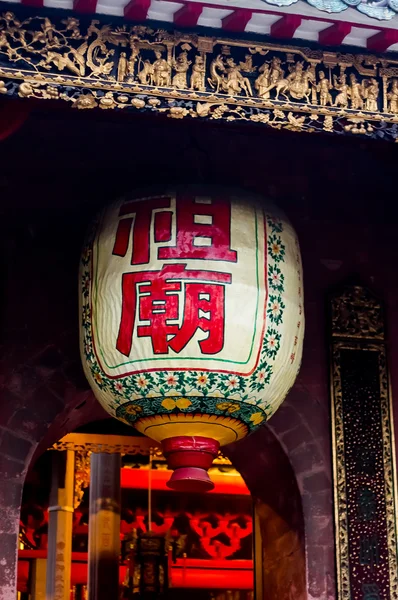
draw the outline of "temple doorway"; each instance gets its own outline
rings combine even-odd
[[[118,560],[119,580],[118,598],[126,599],[146,596],[141,580],[148,568],[148,556],[142,549],[142,539],[150,534],[161,540],[153,574],[155,591],[170,600],[179,600],[188,596],[193,600],[243,600],[287,598],[294,589],[297,598],[305,599],[305,567],[303,529],[300,496],[288,489],[294,482],[283,467],[283,450],[273,454],[276,464],[270,465],[267,477],[276,478],[279,470],[286,490],[279,481],[277,499],[274,486],[269,487],[269,501],[253,495],[244,479],[233,463],[237,463],[250,484],[252,478],[244,450],[237,455],[233,447],[229,448],[230,459],[225,455],[216,459],[211,474],[216,488],[209,494],[189,494],[168,490],[166,483],[170,475],[163,456],[157,448],[151,449],[149,439],[131,433],[131,429],[113,420],[108,419],[89,424],[64,437],[49,450],[43,453],[31,467],[25,483],[21,514],[18,571],[18,595],[20,600],[36,600],[45,594],[53,570],[53,585],[57,586],[57,571],[67,578],[70,569],[70,600],[86,600],[90,555],[89,541],[90,505],[93,481],[90,466],[93,454],[106,460],[120,457],[120,487],[114,498],[102,498],[110,507],[120,491],[120,519]],[[68,543],[62,542],[62,554],[53,556],[51,544],[60,544],[59,534],[54,528],[54,524],[70,537],[71,545],[69,555]],[[61,495],[63,506],[53,504],[57,488]],[[102,545],[107,546],[107,530],[102,530]],[[73,460],[73,473],[68,466],[68,461]]]

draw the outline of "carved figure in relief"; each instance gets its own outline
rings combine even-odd
[[[143,62],[141,58],[139,60],[139,65],[138,78],[139,82],[143,85],[154,85],[154,67],[148,59],[144,60]],[[142,64],[142,67],[139,66]]]
[[[128,63],[126,55],[126,52],[121,52],[118,64],[117,79],[118,82],[124,82],[126,78],[128,71]]]
[[[379,84],[375,78],[371,78],[370,80],[365,80],[363,85],[363,89],[365,101],[365,106],[366,110],[374,112],[378,111]]]
[[[285,77],[285,73],[283,69],[281,67],[281,59],[278,57],[274,57],[271,61],[270,80],[270,86],[275,87],[276,84]]]
[[[192,68],[192,74],[190,83],[190,87],[192,90],[205,91],[205,81],[204,81],[206,70],[204,59],[202,55],[198,55],[195,57],[195,61]]]
[[[319,75],[319,81],[317,85],[317,90],[319,93],[319,101],[321,106],[332,105],[332,97],[330,93],[332,86],[326,77],[324,72],[320,70]]]
[[[229,57],[226,61],[227,67],[226,69],[227,73],[227,78],[225,86],[228,94],[233,95],[239,95],[242,91],[248,96],[252,96],[253,94],[250,82],[248,78],[242,76],[240,67],[236,65],[233,58]]]
[[[387,94],[388,104],[388,111],[394,114],[398,114],[398,79],[394,78],[391,82],[391,89],[389,93]]]
[[[208,82],[210,86],[214,89],[216,93],[223,89],[223,84],[224,78],[222,74],[226,70],[224,65],[222,55],[218,55],[210,64],[210,78],[208,78]]]
[[[256,80],[254,84],[260,98],[266,99],[270,99],[269,85],[270,87],[270,66],[266,61],[259,69],[260,74]]]
[[[172,85],[179,89],[187,89],[187,73],[190,66],[192,62],[188,60],[188,56],[186,51],[183,51],[173,63],[173,67],[176,72],[172,80]]]
[[[167,87],[171,85],[171,68],[167,61],[162,57],[161,51],[155,51],[155,55],[156,59],[152,66],[153,66],[153,84],[156,86],[163,86]]]
[[[246,55],[245,56],[245,60],[243,63],[242,60],[239,64],[240,69],[244,72],[249,73],[253,73],[257,70],[255,66],[253,66],[253,59],[252,55],[248,54]]]
[[[293,98],[299,100],[305,98],[307,103],[309,102],[309,96],[311,91],[310,84],[315,83],[312,66],[310,65],[305,71],[303,62],[299,61],[294,66],[291,73],[286,78],[278,80],[276,84],[271,84],[269,90],[275,87],[276,91],[275,99],[279,101],[279,94],[282,93],[288,101],[289,99],[289,95]]]
[[[357,81],[355,74],[350,74],[350,90],[351,104],[351,108],[356,110],[360,109],[361,111],[363,108],[363,89],[362,84]]]
[[[348,84],[347,86],[346,76],[345,74],[341,74],[338,80],[335,74],[334,77],[334,88],[340,92],[336,97],[334,104],[335,107],[340,106],[347,109],[348,103],[348,98],[350,91]]]

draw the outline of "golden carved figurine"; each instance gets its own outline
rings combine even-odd
[[[139,65],[138,78],[139,82],[143,85],[154,85],[154,65],[152,65],[148,59],[144,60],[143,62],[141,58],[139,60]],[[142,67],[140,66],[142,62]]]
[[[270,66],[266,61],[259,69],[260,74],[256,80],[254,84],[260,98],[266,99],[270,99],[269,85],[270,87]]]
[[[270,81],[270,85],[273,86],[277,83],[282,79],[284,79],[285,72],[284,71],[281,67],[281,59],[278,57],[273,57],[271,64]]]
[[[156,86],[166,86],[166,87],[171,85],[171,68],[167,61],[162,57],[162,53],[156,49],[155,54],[156,59],[152,66],[153,68],[153,84]]]
[[[225,91],[225,81],[222,73],[225,73],[225,67],[223,62],[223,58],[220,53],[210,64],[210,76],[208,80],[209,85],[214,89],[217,94],[220,90]]]
[[[366,110],[374,112],[378,111],[379,84],[375,78],[371,78],[370,80],[365,80],[363,87],[365,102],[365,106]]]
[[[235,63],[232,57],[227,57],[226,62],[227,67],[226,69],[227,73],[226,88],[227,93],[231,95],[239,95],[243,91],[248,96],[252,96],[253,94],[250,82],[248,78],[242,76],[240,69]]]
[[[340,106],[347,109],[348,103],[348,96],[350,92],[349,86],[347,85],[346,78],[346,74],[341,74],[338,80],[335,74],[334,77],[334,85],[335,89],[339,91],[339,93],[336,97],[334,104],[335,107]]]
[[[388,105],[388,111],[394,114],[398,114],[398,79],[394,78],[391,82],[391,89],[389,93],[387,94],[387,98],[389,102]]]
[[[274,86],[270,86],[276,88],[276,94],[275,99],[279,100],[279,94],[282,93],[288,101],[289,99],[289,95],[298,100],[305,99],[308,104],[311,90],[310,85],[314,83],[314,77],[311,65],[304,71],[304,64],[302,61],[298,61],[294,66],[290,74],[284,79],[279,80]]]
[[[363,108],[363,89],[362,84],[357,81],[355,74],[350,74],[350,83],[351,93],[350,92],[351,99],[351,108],[356,110],[360,109],[361,111]]]
[[[131,52],[130,56],[128,60],[127,72],[128,78],[130,81],[134,81],[135,63],[136,65],[138,54],[139,56],[139,50],[136,43],[136,39],[132,36],[130,39],[130,48]]]
[[[188,59],[187,51],[183,51],[173,63],[173,67],[176,72],[172,80],[172,85],[178,89],[187,89],[187,73],[189,68],[192,63]]]
[[[126,78],[128,71],[128,63],[126,55],[126,52],[121,52],[118,64],[117,79],[118,82],[124,82]]]
[[[246,53],[245,57],[245,61],[243,63],[242,60],[239,64],[240,68],[243,72],[249,73],[253,73],[257,70],[255,66],[253,66],[253,59],[252,55]]]
[[[204,80],[206,71],[203,55],[198,55],[195,57],[195,61],[192,68],[192,74],[190,84],[190,89],[201,91],[205,91],[205,84]]]
[[[320,70],[319,75],[319,81],[317,85],[317,90],[320,94],[319,99],[321,107],[322,106],[332,105],[332,97],[329,90],[333,87],[326,77],[324,72]]]

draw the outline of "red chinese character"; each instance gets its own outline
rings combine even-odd
[[[178,354],[192,338],[198,329],[208,333],[208,337],[198,343],[203,354],[216,354],[222,350],[224,342],[224,315],[225,285],[233,280],[230,274],[218,272],[194,270],[186,270],[184,263],[174,265],[166,265],[159,271],[154,271],[124,274],[122,280],[122,314],[116,348],[123,354],[129,356],[132,348],[134,327],[137,313],[139,321],[149,323],[137,325],[137,337],[150,337],[154,354],[167,354],[169,347]]]
[[[170,207],[170,198],[160,197],[145,200],[128,202],[122,205],[118,216],[135,215],[130,217],[120,220],[116,234],[114,246],[113,250],[113,254],[119,256],[125,256],[128,249],[132,230],[133,230],[132,251],[131,265],[146,264],[149,262],[150,242],[150,233],[152,214],[155,209]],[[171,218],[172,214],[169,210],[155,214],[155,242],[165,242],[171,240]]]
[[[188,259],[188,258],[237,262],[237,252],[230,248],[231,230],[231,208],[229,199],[220,197],[213,198],[211,203],[199,202],[197,198],[193,197],[178,196],[176,200],[177,214],[177,224],[176,247],[160,247],[158,254],[159,259]]]
[[[161,246],[162,243],[170,242],[172,238],[172,214],[170,210],[158,211],[153,215],[153,210],[170,208],[170,198],[162,197],[153,198],[148,200],[132,201],[122,205],[119,215],[127,217],[120,220],[115,239],[113,254],[119,256],[125,256],[128,250],[130,239],[132,234],[132,253],[131,264],[135,265],[148,263],[150,259],[151,229],[153,217],[154,242],[159,244],[158,259],[200,259],[237,262],[237,251],[230,249],[231,237],[231,208],[229,199],[218,197],[214,198],[209,202],[202,202],[194,197],[176,196],[176,246]]]

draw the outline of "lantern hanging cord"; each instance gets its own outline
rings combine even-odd
[[[148,485],[148,531],[151,532],[152,528],[152,466],[153,452],[152,448],[150,448],[149,458],[149,462]]]

